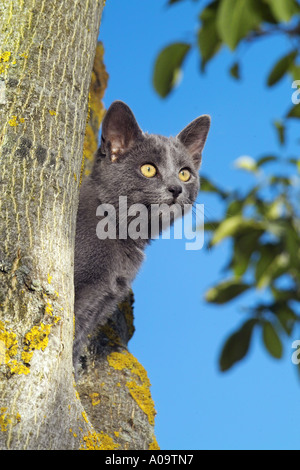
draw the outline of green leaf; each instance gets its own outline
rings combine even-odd
[[[284,145],[285,141],[285,133],[286,129],[284,125],[283,125],[281,121],[274,121],[274,125],[277,131],[278,138],[281,145]]]
[[[260,247],[260,257],[257,263],[255,273],[256,285],[258,289],[262,289],[269,285],[273,280],[277,278],[285,272],[288,266],[289,260],[288,256],[285,252],[281,253],[281,249],[279,244],[277,245],[267,244]]]
[[[289,22],[293,15],[294,15],[300,12],[300,7],[298,3],[294,0],[265,0],[268,4],[274,16],[277,20],[279,22]]]
[[[291,67],[294,63],[296,56],[297,58],[298,51],[294,50],[280,59],[273,67],[268,77],[267,81],[267,85],[270,87],[274,85],[280,80],[281,80],[286,73],[291,69]]]
[[[243,233],[251,231],[262,231],[263,227],[263,223],[252,219],[246,219],[240,214],[238,214],[223,220],[219,225],[215,232],[211,241],[211,245],[215,245],[219,243],[224,239],[228,237],[232,237],[237,235]]]
[[[256,0],[223,0],[220,5],[218,12],[217,22],[218,32],[222,40],[233,50],[234,50],[242,38],[243,39],[252,30],[258,29],[262,19],[259,6],[260,2]]]
[[[271,162],[278,161],[278,157],[271,155],[267,155],[263,157],[262,157],[256,161],[257,168],[258,167],[263,166],[265,164]]]
[[[255,205],[255,209],[258,215],[263,216],[264,222],[264,231],[267,232],[267,231],[272,232],[274,225],[270,225],[274,223],[276,224],[278,219],[282,216],[283,210],[283,202],[281,196],[280,196],[270,201],[256,198]],[[278,234],[278,229],[277,231],[276,237]]]
[[[205,297],[206,301],[210,303],[223,304],[235,298],[247,290],[252,286],[241,281],[236,279],[232,279],[230,280],[221,282],[221,283],[213,287],[207,291]]]
[[[237,80],[240,80],[240,67],[238,62],[236,62],[231,66],[230,71],[230,75]]]
[[[215,231],[217,226],[219,225],[219,221],[211,220],[207,222],[205,222],[204,227],[204,231],[206,232],[210,232]]]
[[[218,227],[213,236],[211,243],[214,245],[218,244],[221,241],[229,236],[231,236],[236,233],[236,231],[240,228],[242,221],[243,223],[243,219],[242,215],[235,215],[237,216],[230,217],[227,219],[223,220],[219,226]]]
[[[226,341],[223,348],[221,353],[219,362],[221,371],[226,371],[230,369],[233,365],[244,358],[248,352],[254,327],[257,323],[257,319],[250,319],[243,324],[241,328],[234,332]]]
[[[272,323],[266,321],[266,322],[263,323],[263,341],[265,346],[268,351],[274,358],[279,359],[282,357],[282,344],[277,332]]]
[[[295,300],[300,301],[300,292],[297,291],[297,286],[293,289],[281,289],[273,287],[272,287],[271,291],[274,298],[279,303],[277,304],[281,306],[282,302],[287,302],[291,300]],[[280,309],[279,306],[275,312],[275,310],[273,311],[277,314]]]
[[[178,81],[180,71],[185,58],[191,46],[186,43],[173,43],[162,50],[158,56],[156,60],[154,68],[153,81],[154,88],[161,97],[166,97],[174,87]]]
[[[227,193],[226,193],[221,189],[219,188],[206,177],[202,175],[200,179],[200,187],[201,191],[207,192],[211,192],[215,193],[219,195],[223,198],[225,198],[227,197]]]
[[[289,158],[287,161],[291,164],[296,166],[299,170],[300,172],[300,157],[299,159],[295,158]]]
[[[287,114],[286,117],[289,118],[300,118],[300,104],[295,104],[297,105],[293,106]]]
[[[262,19],[262,23],[263,22],[269,23],[273,25],[278,23],[278,22],[273,13],[271,9],[269,4],[268,3],[267,4],[268,0],[262,0],[264,1],[260,1],[260,11]]]
[[[218,33],[216,21],[217,17],[217,10],[219,3],[215,1],[207,6],[201,13],[200,18],[201,22],[201,26],[198,32],[198,46],[200,50],[201,56],[201,70],[204,71],[207,63],[219,50],[222,44],[222,41]]]
[[[300,65],[299,65],[295,63],[290,67],[290,69],[289,71],[294,81],[298,81],[300,76]]]
[[[287,334],[290,335],[293,331],[295,325],[298,320],[298,318],[294,311],[292,310],[286,302],[292,299],[297,298],[297,293],[294,291],[277,291],[275,299],[278,296],[284,299],[276,302],[271,306],[270,305],[270,310],[275,314],[281,325]]]
[[[283,185],[287,187],[291,186],[292,183],[290,178],[285,176],[281,176],[273,175],[275,176],[271,176],[269,181],[270,183],[270,185],[276,185],[280,184]]]
[[[269,276],[265,277],[268,269],[274,260],[274,259],[278,254],[278,246],[271,244],[265,244],[260,247],[260,257],[257,262],[256,266],[255,275],[256,283],[258,288],[262,288],[269,280]]]
[[[297,233],[297,229],[293,226],[291,222],[290,222],[285,231],[284,238],[285,248],[288,253],[289,253],[290,259],[290,264],[299,270],[300,266],[299,256],[300,250],[300,236],[298,231]]]
[[[239,277],[243,275],[246,271],[249,265],[250,260],[253,253],[257,250],[259,246],[258,241],[261,235],[259,232],[249,232],[236,237],[234,241],[234,253],[232,263],[232,268],[235,276]]]
[[[235,198],[235,199],[231,201],[228,205],[226,210],[226,214],[224,218],[229,218],[237,215],[242,216],[243,210],[245,203],[245,201],[240,199]]]

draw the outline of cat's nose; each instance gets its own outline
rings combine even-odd
[[[170,191],[172,193],[174,200],[177,199],[177,198],[182,191],[182,187],[178,185],[173,185],[169,187],[168,186],[168,191]]]

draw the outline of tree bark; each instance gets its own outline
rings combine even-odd
[[[101,435],[111,439],[107,443],[109,449],[128,450],[155,450],[159,449],[154,433],[154,420],[156,412],[150,391],[150,382],[146,370],[128,350],[128,342],[134,333],[133,320],[133,295],[132,293],[120,304],[118,309],[105,326],[95,331],[90,340],[89,344],[81,358],[81,367],[77,381],[77,388],[83,405],[93,425]]]
[[[0,449],[71,449],[101,447],[101,436],[95,432],[82,406],[75,388],[72,364],[73,316],[73,261],[75,222],[82,163],[82,153],[86,122],[89,85],[104,0],[0,0],[0,169],[0,418]]]

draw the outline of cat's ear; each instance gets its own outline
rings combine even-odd
[[[142,134],[142,133],[132,112],[128,106],[121,101],[114,101],[107,111],[102,124],[101,149],[101,153],[109,156],[112,162],[116,161],[123,154],[131,148],[134,143]]]
[[[210,115],[202,115],[194,120],[179,133],[177,137],[181,142],[187,149],[189,153],[192,157],[196,168],[199,169],[201,162],[202,152],[206,141],[210,126],[211,120]]]

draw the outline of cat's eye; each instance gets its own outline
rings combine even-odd
[[[156,175],[157,171],[154,165],[150,164],[143,164],[140,169],[142,174],[147,177],[150,178],[154,177]]]
[[[179,179],[184,182],[186,182],[190,179],[191,175],[190,171],[188,169],[184,168],[185,169],[181,169],[179,173]]]

